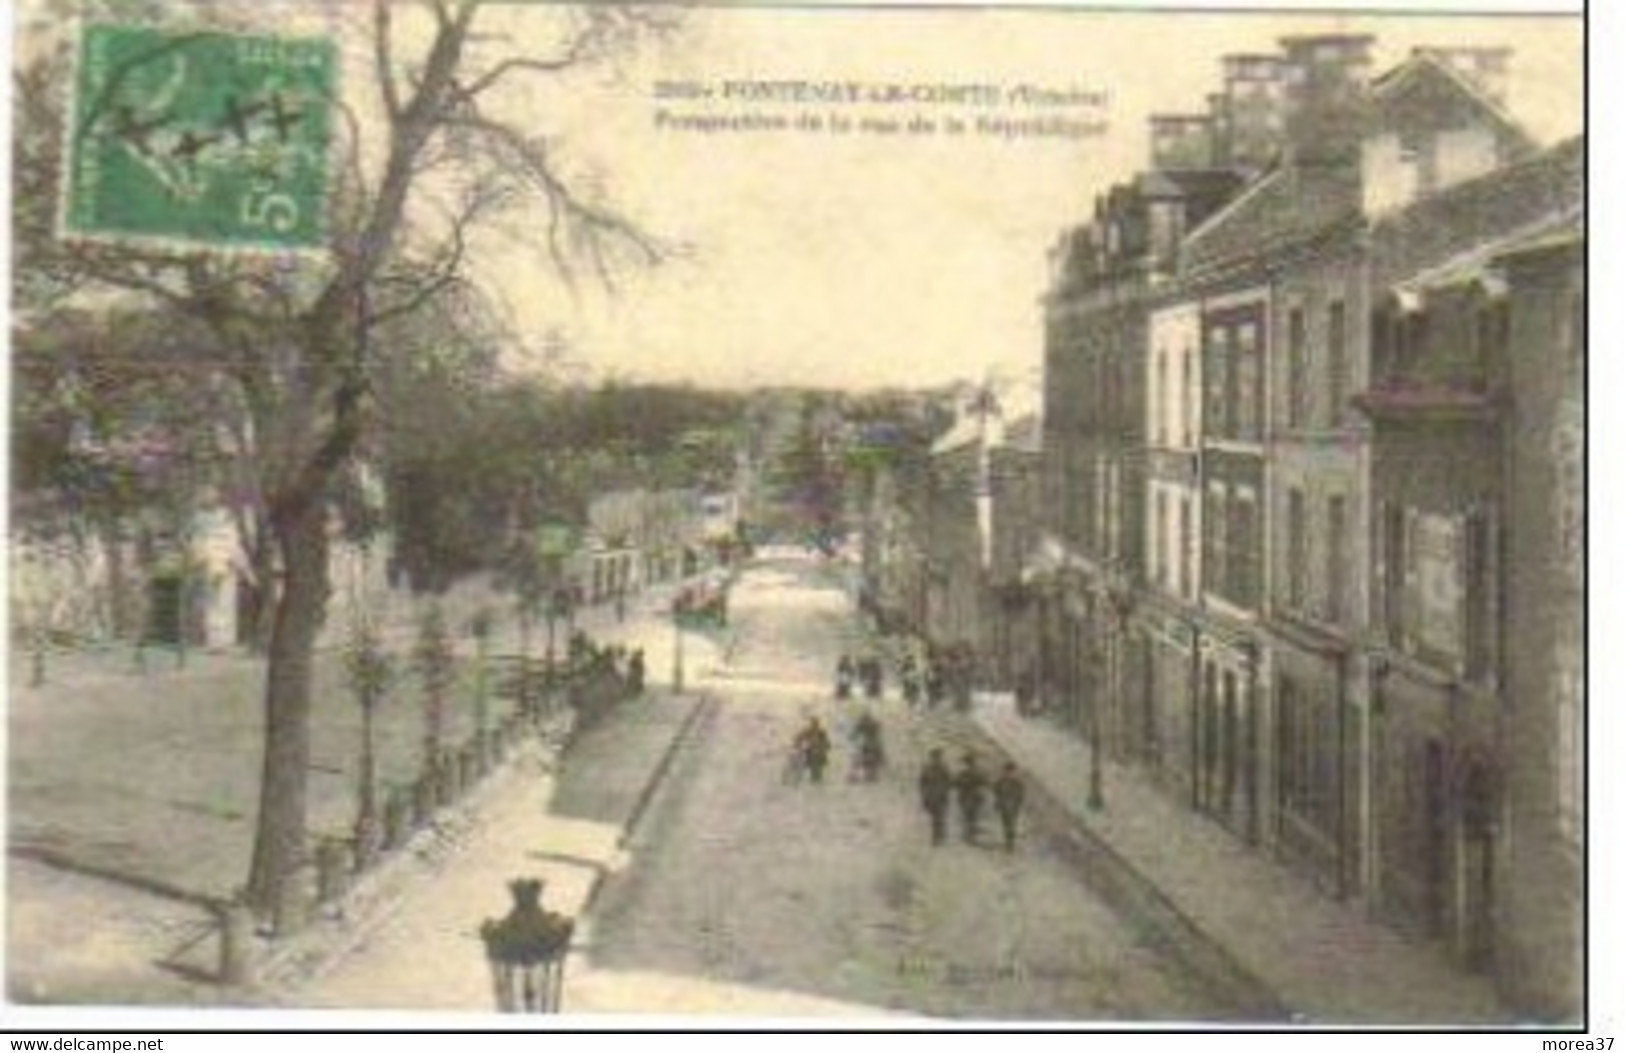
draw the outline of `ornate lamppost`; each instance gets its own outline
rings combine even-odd
[[[1094,690],[1089,706],[1090,769],[1087,807],[1092,811],[1101,811],[1104,807],[1102,765],[1100,706],[1101,702],[1101,678],[1099,670],[1105,657],[1097,642],[1092,644],[1090,651],[1090,661],[1095,674],[1092,678]]]
[[[535,878],[514,880],[508,884],[514,903],[510,913],[500,920],[487,919],[479,929],[491,972],[497,1009],[503,1012],[558,1013],[561,1003],[564,966],[573,934],[573,920],[542,908],[540,901],[544,883]]]
[[[672,683],[674,696],[684,691],[684,638],[682,622],[684,614],[683,604],[680,595],[672,603],[672,619],[674,634]]]

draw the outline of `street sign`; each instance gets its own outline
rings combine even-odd
[[[156,240],[227,248],[284,250],[320,246],[325,232],[329,127],[337,65],[333,42],[317,38],[284,38],[131,26],[89,25],[81,33],[60,217],[62,236],[104,240]]]

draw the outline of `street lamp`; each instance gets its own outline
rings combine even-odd
[[[544,885],[540,879],[511,880],[509,886],[514,902],[511,912],[500,920],[486,919],[479,929],[490,969],[497,1008],[503,1012],[557,1013],[561,1009],[564,966],[575,926],[569,918],[542,908],[540,900]]]
[[[1101,728],[1100,711],[1102,692],[1102,667],[1105,657],[1097,642],[1091,653],[1094,685],[1089,710],[1090,771],[1087,806],[1092,811],[1101,811],[1104,807],[1102,776]]]
[[[684,688],[684,656],[683,652],[684,638],[682,626],[682,608],[679,600],[674,599],[672,606],[672,617],[674,633],[673,664],[672,682],[674,695],[683,693]]]

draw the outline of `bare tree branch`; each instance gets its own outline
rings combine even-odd
[[[376,74],[386,115],[391,122],[397,120],[401,113],[401,103],[392,60],[392,16],[389,2],[374,4],[374,53]]]
[[[457,100],[472,101],[516,72],[526,72],[544,75],[556,74],[595,61],[644,34],[660,35],[670,32],[677,23],[673,13],[656,8],[614,4],[569,9],[569,13],[578,24],[561,53],[551,58],[513,57],[501,61],[456,91]]]
[[[427,274],[416,274],[405,277],[401,283],[413,289],[409,298],[369,313],[367,325],[376,326],[416,312],[451,288],[464,282],[461,267],[465,245],[460,229],[457,234],[455,251],[440,265]]]
[[[485,118],[470,110],[449,120],[479,132],[495,150],[493,158],[507,172],[541,192],[549,206],[549,252],[564,280],[573,281],[573,257],[585,252],[602,277],[609,273],[610,249],[622,248],[630,251],[646,265],[658,265],[666,256],[665,248],[626,217],[580,199],[554,167],[544,139],[526,136],[511,126]]]

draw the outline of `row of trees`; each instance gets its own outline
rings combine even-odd
[[[320,260],[228,255],[158,244],[113,244],[58,239],[54,223],[64,152],[78,134],[68,115],[73,21],[210,22],[220,27],[275,33],[291,20],[286,6],[216,5],[179,8],[160,3],[41,0],[19,20],[14,99],[14,303],[31,328],[53,332],[62,307],[122,294],[124,303],[180,321],[200,342],[164,376],[155,369],[143,404],[199,423],[203,445],[230,449],[231,512],[241,520],[264,595],[266,663],[264,755],[255,842],[247,883],[249,904],[272,917],[306,858],[313,657],[330,596],[328,523],[332,503],[357,463],[391,438],[379,426],[382,395],[422,362],[478,387],[466,367],[485,347],[489,319],[468,266],[479,229],[541,216],[539,256],[560,275],[588,273],[610,281],[618,271],[658,263],[666,253],[661,243],[592,192],[580,192],[555,143],[529,125],[504,119],[503,97],[613,59],[676,28],[672,11],[615,4],[527,8],[522,42],[474,0],[433,0],[420,6],[315,4],[290,13],[323,20],[346,56],[363,57],[371,77],[345,78],[335,107],[327,244]],[[91,476],[74,494],[112,502],[139,499],[144,480],[137,456]],[[41,477],[59,479],[65,464],[51,465],[50,424],[20,447]],[[73,385],[41,384],[47,409],[74,402]],[[82,431],[59,447],[81,462],[96,448]],[[203,392],[219,414],[194,415],[192,397]],[[170,448],[168,464],[193,463]],[[170,430],[154,419],[154,436]]]
[[[732,487],[744,396],[679,386],[606,382],[591,386],[557,386],[529,377],[514,377],[474,397],[452,391],[434,397],[448,404],[442,413],[404,412],[390,414],[384,430],[390,524],[395,532],[395,550],[414,587],[434,591],[460,575],[505,568],[515,543],[527,544],[545,524],[582,524],[591,495],[623,487]]]
[[[932,441],[953,423],[950,398],[883,390],[857,393],[801,392],[779,409],[777,425],[766,430],[777,433],[775,447],[766,457],[769,483],[777,504],[781,528],[791,530],[800,538],[830,551],[853,524],[853,510],[866,506],[879,468],[889,468],[909,480],[923,478]]]
[[[366,533],[391,523],[410,583],[435,592],[462,574],[500,564],[511,540],[547,522],[578,521],[589,492],[619,484],[693,485],[730,479],[737,449],[761,453],[760,409],[742,396],[677,387],[608,383],[589,388],[505,375],[500,350],[516,342],[470,268],[482,231],[531,232],[539,263],[566,285],[585,275],[613,288],[621,274],[661,263],[669,247],[604,201],[600,180],[574,166],[534,120],[513,121],[511,100],[545,98],[536,81],[567,91],[568,79],[670,37],[681,25],[676,6],[539,5],[488,11],[479,0],[427,0],[423,4],[173,5],[154,0],[35,0],[18,18],[14,88],[15,473],[20,525],[54,537],[77,531],[115,542],[133,521],[155,535],[184,532],[205,499],[232,517],[257,595],[259,639],[267,656],[261,794],[246,893],[251,907],[272,917],[306,858],[311,687],[316,641],[329,607],[329,523],[337,507],[348,530]],[[327,244],[318,258],[223,254],[163,244],[62,240],[54,229],[65,150],[79,134],[68,113],[74,21],[171,22],[270,33],[304,16],[338,40],[348,66],[334,110]],[[801,514],[832,531],[844,469],[822,413],[799,418],[788,477]]]

